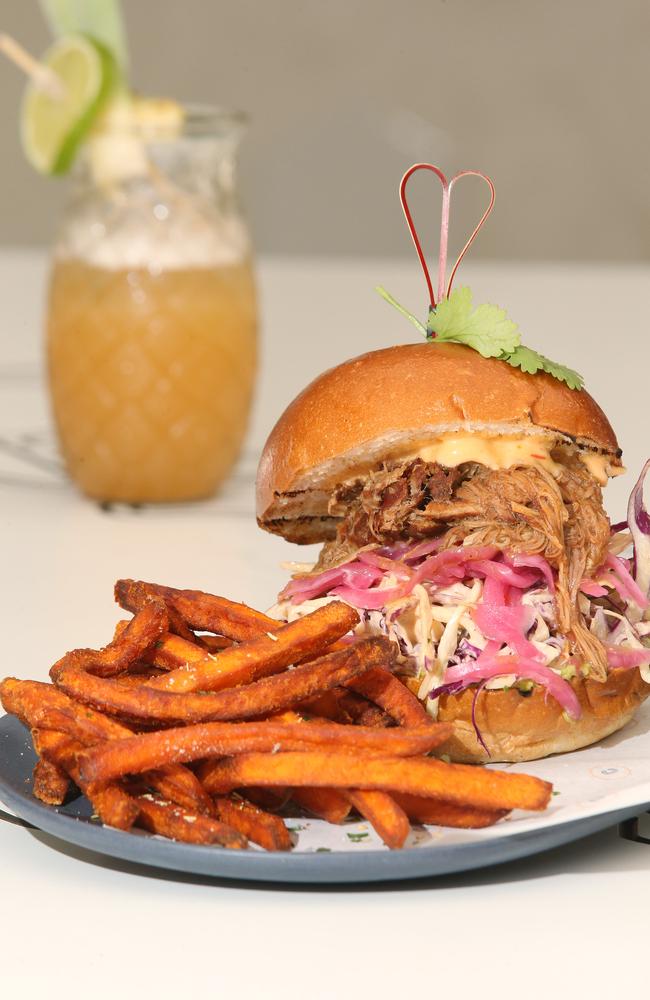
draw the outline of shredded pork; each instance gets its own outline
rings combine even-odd
[[[565,448],[557,456],[561,471],[555,476],[541,466],[521,466],[496,471],[471,463],[451,469],[418,459],[370,473],[367,477],[337,488],[330,501],[329,514],[340,518],[336,539],[324,546],[317,568],[322,570],[348,559],[361,546],[407,538],[443,535],[443,548],[461,544],[492,544],[518,552],[542,554],[557,571],[556,609],[559,631],[568,637],[577,653],[590,665],[590,677],[603,680],[607,673],[605,649],[599,639],[588,630],[578,604],[580,582],[604,562],[610,533],[609,521],[603,508],[601,488],[578,457]]]

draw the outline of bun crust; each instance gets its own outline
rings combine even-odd
[[[566,718],[560,705],[536,685],[529,696],[523,696],[514,688],[502,690],[482,690],[478,696],[475,715],[477,724],[490,753],[489,758],[477,740],[472,722],[472,705],[476,689],[467,689],[459,694],[440,697],[439,720],[453,723],[453,734],[436,752],[448,755],[453,762],[471,763],[527,761],[579,749],[601,740],[623,727],[632,717],[639,706],[650,694],[650,686],[643,681],[639,669],[612,671],[603,683],[587,680],[571,682],[582,706],[582,717],[575,722]]]
[[[276,498],[346,478],[360,462],[378,462],[395,450],[405,450],[438,435],[460,430],[515,434],[549,432],[572,438],[578,446],[607,453],[617,465],[620,454],[615,434],[602,410],[586,391],[575,391],[545,373],[530,375],[501,361],[484,358],[475,351],[460,345],[423,343],[398,346],[365,354],[323,373],[290,404],[270,434],[259,465],[257,484],[257,517],[263,528],[280,515]]]

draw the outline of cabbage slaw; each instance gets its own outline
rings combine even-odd
[[[415,679],[418,696],[425,701],[430,714],[436,717],[440,695],[479,685],[476,690],[515,687],[525,693],[535,683],[559,702],[568,718],[577,719],[582,711],[570,679],[589,675],[589,664],[578,662],[565,637],[556,635],[555,572],[543,556],[503,551],[494,546],[462,545],[440,551],[442,537],[421,542],[401,541],[391,545],[372,545],[359,550],[349,561],[324,572],[297,577],[286,586],[269,614],[289,622],[332,600],[342,600],[356,608],[361,618],[356,635],[385,635],[396,645],[401,673]],[[650,684],[650,617],[648,597],[650,586],[650,518],[643,503],[643,485],[650,465],[648,461],[631,495],[629,510],[631,524],[613,526],[606,560],[590,578],[582,581],[578,601],[588,627],[605,645],[610,669],[640,669],[643,679]],[[633,545],[632,559],[623,554]]]

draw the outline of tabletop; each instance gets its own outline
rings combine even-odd
[[[650,846],[623,841],[615,828],[528,860],[465,875],[369,887],[300,888],[182,877],[111,861],[8,823],[0,823],[0,985],[23,997],[39,984],[55,998],[78,988],[99,997],[148,993],[170,996],[196,989],[237,997],[381,998],[427,991],[461,997],[566,996],[577,987],[597,998],[643,982],[650,893]],[[69,648],[105,644],[119,615],[111,597],[114,579],[128,576],[222,593],[261,608],[269,606],[284,580],[281,561],[312,555],[260,531],[254,521],[253,489],[256,463],[264,438],[288,401],[317,373],[353,354],[413,338],[414,330],[372,291],[380,283],[416,313],[425,301],[416,263],[386,260],[264,259],[258,265],[262,326],[262,359],[256,405],[245,452],[232,478],[217,498],[195,505],[104,509],[81,498],[64,477],[51,435],[42,364],[41,330],[47,263],[42,252],[0,251],[0,521],[2,528],[3,673],[45,679],[51,663]],[[581,371],[616,428],[630,474],[609,486],[607,506],[620,518],[636,472],[648,453],[645,408],[650,351],[645,308],[650,288],[650,267],[565,264],[517,265],[505,262],[469,266],[461,279],[472,285],[477,300],[503,304],[523,330],[525,342]]]

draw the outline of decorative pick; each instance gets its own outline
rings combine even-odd
[[[460,171],[449,180],[438,166],[427,163],[416,163],[408,169],[400,182],[399,193],[401,204],[424,275],[428,290],[431,308],[435,309],[436,303],[427,263],[408,203],[406,195],[407,184],[414,173],[420,170],[427,170],[437,175],[442,187],[442,201],[438,269],[438,286],[437,295],[438,301],[449,295],[455,275],[461,262],[492,210],[495,200],[495,189],[492,181],[487,175],[475,170]],[[449,223],[452,189],[461,177],[474,176],[481,178],[488,186],[490,191],[489,204],[463,247],[454,264],[448,282],[445,286],[448,253]]]
[[[563,382],[572,389],[582,389],[583,379],[577,372],[554,362],[521,344],[521,338],[517,325],[509,319],[504,309],[486,302],[474,308],[470,289],[465,287],[452,291],[452,285],[460,264],[492,210],[495,200],[495,188],[490,178],[477,170],[461,170],[449,180],[438,166],[427,163],[416,163],[408,169],[400,181],[399,194],[404,214],[426,282],[429,299],[429,315],[426,325],[399,303],[380,285],[376,291],[415,325],[429,342],[448,342],[460,344],[475,350],[484,357],[498,359],[529,374],[544,372]],[[409,180],[417,170],[426,170],[434,173],[442,185],[442,199],[438,267],[437,298],[434,291],[428,266],[407,199],[406,190]],[[447,281],[447,269],[451,194],[454,186],[462,177],[477,176],[487,184],[490,194],[489,203],[458,255]]]

